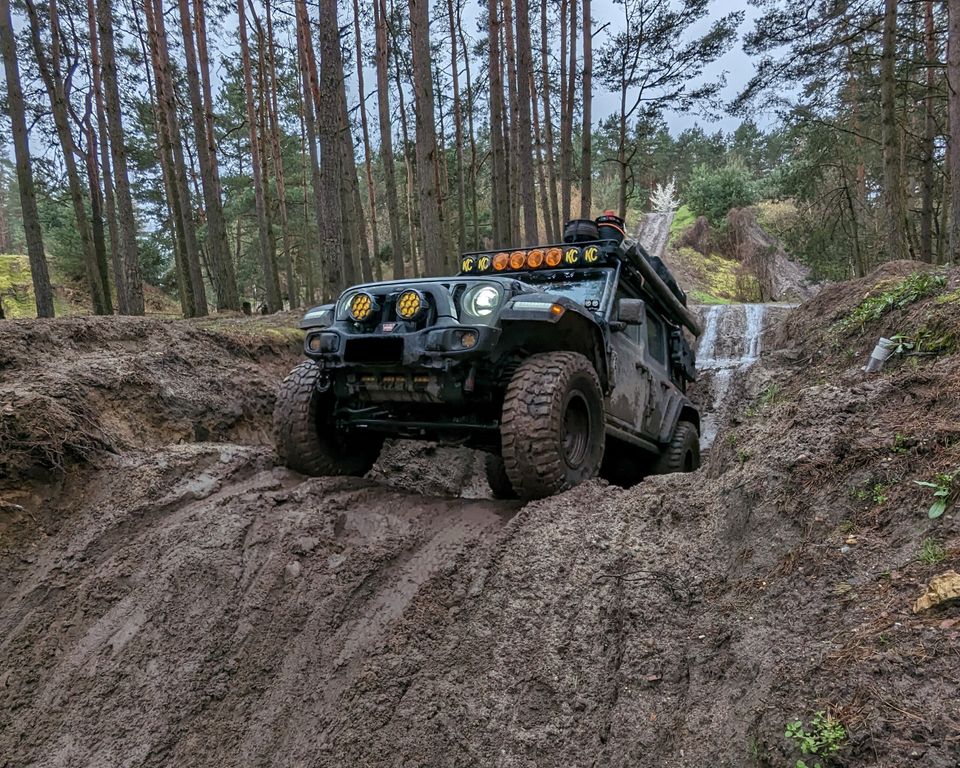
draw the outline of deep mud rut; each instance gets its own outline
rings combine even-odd
[[[837,374],[831,384],[807,381],[758,417],[744,416],[744,404],[776,376],[789,388],[789,376],[764,363],[737,371],[708,466],[693,475],[656,476],[627,491],[598,481],[528,506],[490,500],[475,455],[463,449],[391,446],[368,478],[305,478],[283,469],[257,437],[279,360],[271,351],[260,375],[243,347],[243,402],[258,403],[213,442],[193,442],[178,419],[163,442],[162,421],[178,412],[174,397],[166,399],[140,443],[103,427],[112,447],[50,481],[26,478],[0,495],[0,766],[673,766],[793,766],[799,756],[782,737],[786,722],[825,708],[842,719],[851,734],[838,765],[955,768],[960,763],[959,628],[950,612],[915,618],[908,609],[927,577],[960,561],[958,521],[951,515],[935,531],[947,544],[947,561],[934,570],[914,560],[919,534],[909,480],[889,488],[886,509],[855,501],[852,492],[891,470],[886,449],[870,435],[906,430],[917,412],[941,411],[929,444],[941,445],[959,408],[955,359],[941,372],[865,380],[856,369]],[[188,404],[203,424],[232,394],[227,385],[208,395],[208,372],[195,370]],[[99,393],[131,425],[150,397],[128,397],[129,383]],[[896,458],[915,477],[940,455],[918,444]],[[56,398],[18,361],[5,385],[16,390],[18,376],[45,397]]]

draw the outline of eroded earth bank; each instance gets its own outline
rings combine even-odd
[[[707,465],[696,474],[654,477],[627,491],[598,481],[529,506],[489,500],[472,453],[456,448],[389,447],[368,479],[304,478],[277,466],[267,444],[274,385],[298,356],[298,336],[278,321],[59,320],[0,324],[0,764],[11,766],[794,766],[801,756],[785,725],[827,711],[848,734],[833,765],[956,767],[960,758],[960,609],[952,602],[915,615],[911,607],[932,576],[960,567],[957,511],[929,520],[931,490],[915,484],[960,469],[960,272],[938,273],[927,288],[869,314],[863,300],[892,294],[924,268],[901,262],[858,282],[834,286],[790,314],[771,313],[757,363],[732,370]],[[905,348],[873,377],[860,370],[879,335],[927,339],[926,346]]]

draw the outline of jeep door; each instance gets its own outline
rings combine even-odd
[[[669,360],[669,345],[667,327],[659,316],[647,309],[643,331],[644,358],[650,381],[650,396],[642,430],[647,435],[656,440],[660,437],[662,423],[669,408],[672,388],[670,383]]]
[[[607,410],[616,425],[633,433],[642,432],[650,395],[650,382],[644,362],[643,343],[643,324],[629,324],[623,329],[611,333],[611,375],[612,383]]]

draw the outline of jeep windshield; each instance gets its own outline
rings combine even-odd
[[[581,271],[559,271],[525,274],[522,281],[536,289],[568,298],[582,305],[589,310],[594,311],[600,310],[610,271],[597,269],[589,272]]]

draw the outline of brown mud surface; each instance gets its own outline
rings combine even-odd
[[[58,401],[52,370],[38,355],[9,354],[9,344],[30,333],[60,344],[53,356],[79,385],[65,412],[81,406],[104,439],[51,465],[35,452],[7,471],[0,503],[0,766],[793,766],[801,756],[783,736],[786,723],[824,709],[840,720],[850,736],[831,765],[954,768],[960,763],[960,607],[949,604],[915,616],[910,608],[931,577],[960,564],[960,530],[956,510],[929,521],[930,492],[914,484],[960,465],[960,354],[897,358],[871,378],[859,370],[879,334],[936,320],[960,333],[960,302],[928,298],[843,335],[828,329],[883,280],[901,279],[918,265],[896,265],[861,282],[832,287],[767,333],[759,363],[737,374],[708,465],[693,475],[656,476],[627,491],[598,481],[528,506],[488,499],[476,455],[459,448],[392,445],[367,479],[305,478],[278,467],[265,441],[274,385],[296,356],[294,345],[228,331],[240,340],[230,354],[210,359],[221,334],[184,321],[136,327],[122,339],[96,320],[0,327],[0,415],[10,451],[41,433],[9,430],[7,404],[24,392]],[[924,540],[937,541],[943,556],[934,564],[918,558]],[[183,400],[163,398],[160,380]],[[956,271],[941,298],[960,286]]]

